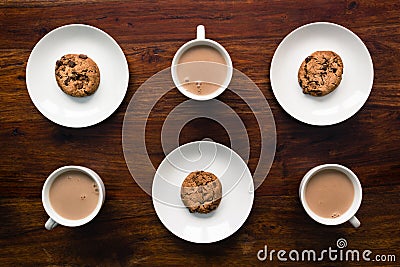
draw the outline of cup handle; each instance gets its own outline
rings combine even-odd
[[[359,220],[354,216],[350,218],[349,221],[355,228],[358,228],[360,225],[361,224]]]
[[[51,218],[49,218],[45,224],[45,228],[48,230],[52,230],[54,228],[59,224],[56,222]]]
[[[205,39],[205,29],[204,25],[198,25],[197,28],[197,39]]]

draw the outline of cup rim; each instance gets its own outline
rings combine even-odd
[[[179,91],[185,96],[194,100],[199,100],[201,101],[214,99],[215,98],[224,92],[229,85],[232,79],[233,73],[233,66],[232,61],[229,54],[226,50],[222,45],[215,41],[210,39],[205,38],[203,39],[194,39],[187,42],[180,47],[175,54],[172,61],[171,68],[171,74],[174,84]],[[196,46],[200,46],[203,45],[210,46],[215,49],[222,54],[225,60],[228,71],[224,82],[219,89],[210,94],[200,96],[192,93],[184,89],[178,79],[176,73],[176,67],[181,55],[189,49]]]
[[[361,184],[356,174],[348,168],[342,165],[338,164],[323,164],[315,167],[309,170],[304,176],[300,184],[299,189],[299,193],[301,202],[304,209],[309,216],[317,222],[326,225],[338,225],[348,221],[357,213],[361,204],[362,198],[362,189]],[[352,203],[350,207],[343,215],[336,218],[328,218],[322,217],[313,212],[310,207],[309,207],[305,198],[305,189],[310,179],[317,173],[323,170],[328,170],[326,169],[331,169],[339,171],[345,174],[351,181],[353,185],[354,189],[354,198]]]
[[[64,226],[73,227],[80,226],[85,224],[91,221],[99,212],[101,208],[105,198],[105,189],[104,184],[98,174],[92,170],[86,167],[71,165],[67,165],[59,168],[53,171],[47,178],[43,186],[42,191],[42,203],[45,210],[48,216],[53,220],[59,224]],[[70,219],[65,218],[58,214],[51,205],[49,198],[49,191],[52,184],[57,177],[61,174],[68,171],[79,171],[86,174],[95,181],[99,189],[99,199],[97,204],[94,210],[87,216],[81,219],[76,220]]]

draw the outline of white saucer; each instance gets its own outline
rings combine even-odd
[[[336,24],[324,22],[316,22],[299,27],[284,38],[276,50],[271,63],[270,78],[273,92],[277,100],[284,110],[297,120],[313,125],[332,125],[343,121],[354,115],[363,105],[366,101],[372,88],[374,75],[372,60],[368,50],[360,38],[348,29]],[[315,97],[303,94],[297,79],[298,70],[303,60],[315,51],[328,50],[336,52],[343,59],[344,69],[343,79],[337,89],[324,97]]]
[[[118,107],[126,94],[129,78],[129,70],[125,56],[122,50],[113,38],[101,30],[91,26],[79,24],[72,24],[57,28],[44,36],[33,49],[28,60],[26,72],[26,81],[29,94],[34,104],[43,115],[53,122],[64,126],[77,128],[90,126],[98,123],[109,117]],[[69,53],[80,54],[86,54],[96,62],[100,70],[100,84],[98,89],[93,95],[81,98],[72,97],[62,92],[55,79],[55,62],[64,55]]]
[[[231,149],[218,143],[206,141],[199,141],[182,145],[171,152],[162,162],[158,168],[153,180],[152,191],[153,204],[158,217],[167,229],[177,236],[185,240],[196,243],[209,243],[221,240],[233,234],[243,225],[251,210],[254,198],[254,188],[252,176],[245,162]],[[215,210],[207,214],[190,213],[181,201],[180,194],[181,184],[189,173],[198,170],[213,172],[221,182],[223,195],[219,207]]]

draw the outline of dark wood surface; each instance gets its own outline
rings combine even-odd
[[[87,1],[0,1],[0,139],[0,266],[33,265],[93,266],[172,265],[238,265],[245,266],[278,264],[276,257],[273,262],[261,262],[257,260],[257,251],[268,245],[269,250],[314,249],[318,251],[336,246],[337,238],[346,238],[349,249],[371,250],[374,254],[395,254],[397,263],[370,262],[370,266],[400,264],[400,145],[400,113],[399,109],[400,81],[400,5],[398,1],[207,1]],[[151,198],[140,189],[131,177],[124,159],[121,142],[121,133],[124,114],[131,98],[139,86],[152,75],[168,67],[177,48],[194,37],[194,30],[197,24],[205,24],[208,38],[217,40],[230,52],[235,68],[246,74],[259,86],[269,103],[275,118],[277,133],[277,147],[275,159],[267,178],[255,193],[254,206],[248,219],[237,233],[218,243],[198,245],[181,240],[172,234],[162,225],[154,211]],[[270,62],[276,47],[287,34],[301,25],[318,21],[328,21],[340,24],[355,32],[365,43],[373,58],[375,74],[373,89],[367,102],[359,112],[345,122],[330,127],[313,127],[294,120],[279,106],[272,92],[269,75]],[[56,125],[41,115],[30,100],[26,87],[25,78],[26,63],[33,47],[45,34],[57,27],[73,23],[85,23],[100,28],[114,37],[124,51],[129,64],[130,78],[127,96],[113,115],[100,124],[88,128],[72,129]],[[347,165],[358,175],[363,186],[363,200],[358,216],[363,224],[358,230],[347,223],[334,227],[321,226],[305,215],[298,198],[298,187],[302,177],[311,167],[328,162]],[[44,224],[47,218],[41,202],[41,189],[46,178],[55,168],[71,164],[88,166],[100,174],[106,186],[107,199],[100,213],[90,224],[77,228],[58,227],[51,231],[45,231]],[[157,167],[163,158],[160,142],[160,131],[164,120],[170,110],[186,99],[176,90],[172,90],[156,105],[148,121],[146,141],[153,164]],[[251,156],[249,167],[253,172],[258,162],[259,130],[248,107],[232,93],[226,92],[218,98],[232,107],[244,121],[251,138]],[[229,146],[228,134],[220,125],[207,119],[198,119],[186,125],[180,136],[180,144],[207,137]],[[325,265],[366,265],[366,262],[334,262],[324,261]],[[290,266],[293,262],[281,263]]]

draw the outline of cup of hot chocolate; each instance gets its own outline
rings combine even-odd
[[[233,72],[232,61],[228,53],[222,45],[215,41],[205,38],[205,29],[203,25],[197,25],[197,35],[196,39],[190,41],[181,46],[177,51],[172,61],[171,68],[171,73],[174,84],[181,93],[190,98],[196,100],[207,100],[215,98],[223,92],[228,86],[232,78]]]
[[[337,225],[348,221],[356,228],[360,226],[360,222],[355,216],[361,204],[362,196],[362,188],[358,177],[349,169],[344,166],[337,164],[325,164],[315,167],[307,172],[300,183],[299,192],[300,199],[303,206],[308,215],[313,219],[318,222],[325,225]]]
[[[80,166],[65,166],[56,170],[47,177],[42,190],[42,201],[45,211],[50,217],[45,224],[46,230],[51,230],[59,224],[70,227],[80,226],[89,222],[97,215],[100,210],[105,199],[105,187],[99,175],[92,170],[88,168]]]

